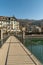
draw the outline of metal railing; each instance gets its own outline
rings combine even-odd
[[[0,39],[0,49],[2,46],[8,38],[10,35],[5,35],[7,36],[3,37],[3,39]]]

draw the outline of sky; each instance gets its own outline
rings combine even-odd
[[[16,18],[23,19],[35,19],[36,20],[43,19],[43,0],[0,0],[0,16],[15,16]]]

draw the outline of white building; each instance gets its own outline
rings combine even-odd
[[[37,26],[36,25],[36,29],[40,30],[38,31],[41,32],[41,27]]]
[[[19,24],[20,23],[16,20],[12,18],[10,20],[10,27],[11,31],[17,32],[15,31],[20,31]]]
[[[7,30],[12,31],[20,31],[19,26],[19,22],[15,19],[17,18],[12,17],[8,17],[0,16],[0,28],[3,28],[3,30],[9,31]]]

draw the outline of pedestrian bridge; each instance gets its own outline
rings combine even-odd
[[[2,47],[0,49],[0,65],[41,65],[41,64],[33,54],[28,50],[27,49],[15,36],[10,36],[6,41]]]

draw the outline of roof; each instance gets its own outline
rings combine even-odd
[[[18,20],[14,17],[10,17],[4,16],[0,16],[0,21],[11,21],[9,20],[13,21],[14,20]]]

